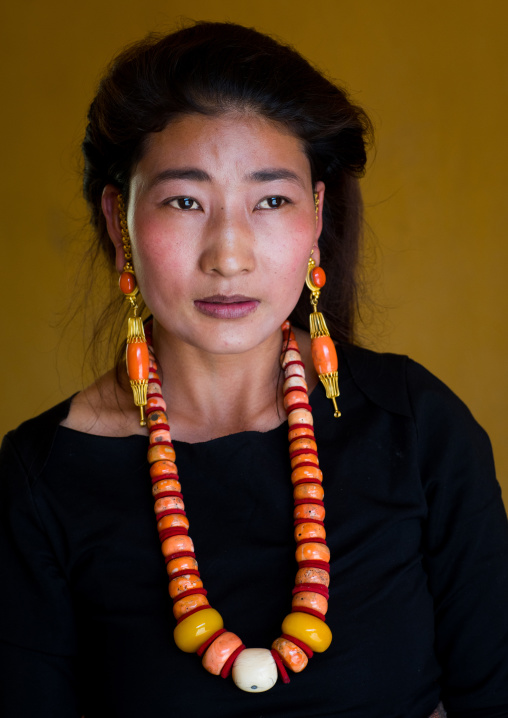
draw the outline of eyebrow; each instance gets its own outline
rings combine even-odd
[[[182,168],[166,169],[155,176],[149,183],[149,189],[165,181],[177,179],[183,179],[201,182],[211,181],[211,176],[204,171],[196,168],[188,167],[190,168]]]
[[[290,170],[281,168],[267,168],[250,173],[247,177],[248,180],[256,182],[268,182],[278,180],[288,180],[301,185],[303,184],[301,178],[294,172]]]

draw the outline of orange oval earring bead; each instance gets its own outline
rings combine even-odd
[[[133,294],[137,292],[137,282],[135,276],[133,272],[124,270],[119,277],[119,285],[120,289],[124,295],[128,296]]]
[[[336,372],[338,368],[338,362],[336,348],[330,336],[320,336],[311,340],[311,348],[313,363],[318,374],[328,374],[332,372]]]
[[[127,344],[126,353],[127,369],[130,381],[147,381],[149,373],[149,356],[147,346],[145,342],[133,342]]]
[[[313,284],[320,289],[324,288],[326,281],[326,275],[322,267],[316,266],[310,273],[310,277]]]

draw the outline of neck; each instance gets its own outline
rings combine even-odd
[[[194,443],[248,430],[267,431],[276,427],[286,419],[282,401],[282,383],[279,360],[282,343],[282,332],[278,330],[259,345],[248,351],[236,354],[211,354],[181,341],[166,332],[154,321],[153,334],[154,350],[160,370],[163,395],[167,404],[173,439]]]

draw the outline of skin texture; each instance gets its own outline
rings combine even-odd
[[[324,183],[312,186],[309,162],[298,138],[256,114],[235,113],[212,117],[193,115],[182,117],[148,138],[145,152],[132,174],[127,215],[135,272],[142,295],[154,318],[154,347],[164,377],[163,392],[170,411],[173,438],[192,442],[249,429],[265,431],[279,425],[285,416],[281,396],[276,397],[282,336],[280,326],[294,308],[303,287],[310,253],[319,264],[318,238],[321,230],[321,210],[316,221],[313,192],[318,191],[321,209],[324,196]],[[66,424],[89,432],[120,435],[139,432],[128,391],[118,390],[123,417],[117,416],[110,400],[112,378],[105,377],[99,387],[106,398],[99,400],[93,387],[75,400]],[[116,267],[120,273],[125,263],[118,214],[117,189],[109,184],[103,193],[103,209],[116,251]],[[296,332],[306,367],[311,367],[309,337],[303,332]],[[317,380],[311,368],[307,375],[310,392]]]

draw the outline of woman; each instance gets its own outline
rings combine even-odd
[[[355,274],[362,217],[357,177],[363,172],[370,125],[363,112],[295,52],[254,31],[236,25],[203,23],[129,48],[112,64],[91,107],[85,141],[85,193],[98,242],[120,275],[120,286],[133,308],[128,343],[129,377],[121,364],[89,388],[6,436],[2,452],[2,559],[7,578],[1,597],[3,714],[7,716],[182,716],[341,716],[425,718],[432,714],[463,718],[508,716],[508,531],[487,437],[458,399],[423,368],[403,357],[375,354],[354,346]],[[335,369],[332,342],[308,335],[308,312],[314,334],[327,334],[317,315],[322,311],[338,348],[340,394],[325,385]],[[141,296],[153,319],[144,326],[151,348],[150,367],[140,324]]]

